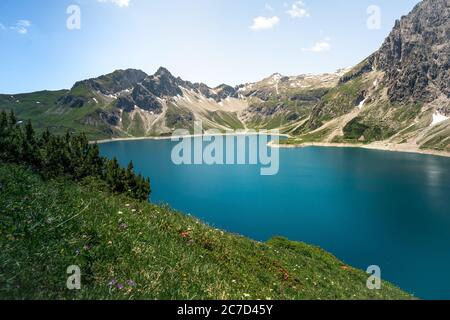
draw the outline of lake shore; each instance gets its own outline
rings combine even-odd
[[[434,150],[426,149],[420,149],[414,146],[410,145],[402,145],[390,143],[376,142],[367,145],[363,144],[334,143],[316,142],[308,142],[296,144],[276,144],[270,141],[269,146],[275,148],[295,148],[318,147],[323,147],[346,148],[359,148],[375,150],[387,151],[394,152],[411,153],[431,155],[438,156],[446,157],[450,157],[450,152]]]
[[[278,144],[272,141],[267,144],[272,148],[295,148],[318,147],[347,148],[360,148],[393,152],[412,153],[439,156],[446,157],[450,157],[450,152],[426,149],[420,149],[412,145],[403,145],[381,142],[376,142],[369,144],[330,143],[322,142],[308,142],[296,144]],[[157,140],[166,140],[201,137],[222,136],[258,135],[262,132],[246,131],[241,132],[206,134],[197,134],[181,136],[163,136],[155,137],[157,136],[143,137],[129,137],[94,140],[90,143],[102,144],[121,141]],[[285,134],[277,134],[275,135],[281,137],[292,138],[292,136]],[[273,136],[276,134],[271,134]]]
[[[135,137],[113,138],[109,139],[95,140],[91,141],[91,143],[101,144],[113,142],[124,141],[128,141],[151,140],[170,140],[174,139],[174,140],[186,138],[204,137],[221,136],[232,136],[253,135],[257,135],[264,134],[263,132],[245,131],[240,132],[226,133],[202,134],[198,134],[179,136],[163,136],[155,137],[157,136],[143,137]],[[269,135],[290,138],[291,136],[284,134],[274,134],[269,132]]]

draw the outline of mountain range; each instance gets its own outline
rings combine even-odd
[[[327,74],[290,76],[275,74],[258,82],[245,84],[234,87],[225,84],[212,88],[202,83],[191,83],[173,75],[161,66],[153,76],[135,69],[119,70],[103,76],[78,82],[69,90],[47,91],[13,95],[0,95],[0,110],[14,110],[20,119],[31,119],[35,127],[42,129],[48,127],[54,132],[83,131],[92,139],[161,136],[170,135],[175,129],[184,128],[193,131],[194,120],[202,120],[204,129],[217,129],[223,131],[237,129],[277,129],[293,137],[286,142],[299,143],[311,142],[401,145],[416,149],[450,150],[450,0],[423,0],[407,15],[398,20],[379,50],[354,67]]]

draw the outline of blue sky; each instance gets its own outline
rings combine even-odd
[[[75,81],[100,75],[122,68],[137,68],[153,74],[159,66],[164,66],[186,80],[204,82],[211,86],[226,83],[233,85],[259,80],[275,72],[290,75],[327,72],[354,65],[378,49],[398,18],[408,13],[420,0],[313,0],[293,1],[271,0],[88,0],[1,0],[0,8],[0,93],[28,92],[44,89],[70,88]],[[81,28],[72,30],[67,29],[67,8],[71,5],[79,6],[81,14]],[[378,6],[381,14],[379,28],[368,28],[367,21],[373,15],[366,13],[370,5]]]

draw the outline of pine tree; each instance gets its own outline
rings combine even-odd
[[[93,145],[90,145],[88,148],[84,163],[84,171],[87,177],[88,176],[93,176],[101,178],[104,178],[105,173],[104,166],[104,160],[100,155],[100,153],[99,148],[97,144]]]
[[[5,111],[2,111],[0,114],[0,129],[2,133],[6,130],[8,126],[8,122],[7,115]]]
[[[9,124],[11,127],[15,127],[16,126],[18,121],[17,120],[16,115],[15,117],[14,111],[11,110],[9,118]]]
[[[9,116],[4,112],[0,112],[0,160],[29,165],[40,172],[43,177],[50,178],[65,175],[75,180],[80,180],[87,177],[92,177],[105,180],[110,191],[126,194],[140,200],[147,201],[150,193],[150,180],[134,173],[134,166],[131,161],[126,169],[120,167],[117,159],[109,160],[101,156],[98,145],[90,144],[85,134],[76,135],[68,132],[63,136],[52,135],[47,128],[37,139],[30,120],[22,127],[18,125],[14,112],[10,112]]]
[[[39,141],[39,146],[42,147],[43,147],[49,143],[50,137],[51,136],[50,132],[48,128],[46,128],[44,132],[42,134]]]
[[[106,180],[111,189],[111,191],[116,192],[120,192],[121,181],[119,180],[121,179],[120,174],[120,168],[118,162],[116,158],[111,159],[113,160],[108,161],[107,167]]]
[[[131,196],[133,196],[135,194],[137,187],[136,177],[134,173],[134,166],[132,161],[130,161],[126,170],[125,175],[126,187],[127,193]]]
[[[8,120],[7,115],[5,111],[2,111],[0,115],[0,159],[5,159],[7,155],[7,148],[8,128]]]
[[[25,139],[29,142],[27,143],[34,144],[35,142],[35,133],[30,120],[28,120],[25,126]]]

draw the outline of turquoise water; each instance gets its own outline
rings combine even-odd
[[[179,210],[200,218],[211,225],[258,240],[264,241],[276,235],[320,246],[347,263],[365,270],[370,265],[381,266],[382,278],[391,281],[403,289],[423,299],[450,299],[450,158],[350,148],[324,148],[280,149],[280,172],[273,176],[260,176],[260,167],[248,165],[216,166],[198,165],[193,166],[185,165],[177,166],[171,163],[171,151],[176,142],[166,141],[141,140],[116,142],[101,145],[101,154],[116,158],[125,166],[132,159],[137,171],[151,178],[153,192],[151,198],[152,202],[164,202]]]

